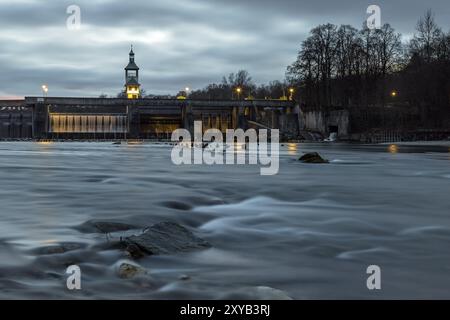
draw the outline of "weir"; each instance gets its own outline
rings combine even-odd
[[[268,127],[297,136],[299,132],[298,115],[291,111],[295,109],[295,102],[291,101],[271,100],[223,100],[219,101],[209,100],[143,99],[87,98],[77,98],[27,97],[23,100],[10,102],[0,100],[0,139],[28,138],[33,139],[62,139],[79,140],[86,139],[139,139],[168,138],[175,129],[183,128],[193,132],[195,121],[201,121],[203,125],[203,130],[218,129],[224,132],[228,129],[245,129],[253,128],[258,129]],[[16,128],[21,128],[21,133],[17,135]]]

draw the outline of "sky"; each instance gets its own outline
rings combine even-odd
[[[389,23],[407,39],[412,36],[418,19],[429,8],[435,12],[437,21],[445,32],[450,30],[450,0],[379,0],[328,0],[119,0],[0,0],[0,99],[42,95],[41,86],[46,83],[49,88],[49,96],[95,97],[101,94],[116,95],[124,88],[124,68],[128,62],[128,54],[133,43],[137,63],[141,69],[140,82],[148,94],[174,94],[186,87],[199,89],[212,82],[220,82],[223,76],[241,69],[249,71],[255,82],[260,84],[275,80],[283,80],[287,66],[295,60],[302,41],[306,38],[311,28],[323,23],[349,24],[359,28],[367,18],[366,8],[373,3],[381,7],[382,23]],[[71,4],[80,7],[80,29],[72,30],[67,27],[67,19],[72,17],[66,10]]]

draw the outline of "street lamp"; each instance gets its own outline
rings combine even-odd
[[[243,90],[239,87],[237,88],[236,89],[237,94],[238,96],[238,100],[240,100],[240,95],[242,91]]]
[[[293,99],[293,95],[295,91],[295,89],[294,88],[290,88],[289,90],[290,94],[290,96],[289,100],[292,101]]]
[[[185,88],[186,96],[187,98],[189,95],[190,88],[188,87]]]
[[[398,94],[397,91],[393,90],[391,93],[391,97],[395,98],[395,96],[396,98]]]
[[[49,90],[47,85],[42,85],[42,88],[41,86],[43,93],[44,97],[48,97],[47,96]]]

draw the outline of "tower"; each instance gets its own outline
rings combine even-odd
[[[128,99],[136,99],[140,98],[140,94],[139,73],[139,68],[135,62],[135,55],[133,51],[133,46],[131,46],[131,50],[129,54],[129,62],[125,69],[125,78],[126,80],[125,85],[125,89],[126,95]]]

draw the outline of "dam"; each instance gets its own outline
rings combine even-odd
[[[192,134],[195,121],[201,121],[203,130],[218,129],[224,132],[228,129],[279,129],[283,140],[293,139],[308,140],[315,137],[323,138],[334,132],[341,138],[345,138],[348,133],[348,113],[341,110],[317,113],[301,111],[300,104],[291,99],[260,99],[201,100],[182,98],[144,97],[139,76],[140,69],[135,60],[135,54],[132,48],[129,54],[129,61],[125,69],[125,81],[124,88],[118,98],[48,97],[48,85],[42,85],[43,97],[26,97],[20,100],[0,100],[0,140],[104,140],[127,139],[170,139],[172,132],[180,128],[188,129]]]
[[[299,131],[299,107],[292,101],[270,100],[231,100],[225,101],[162,99],[92,98],[42,97],[27,97],[23,100],[10,100],[0,101],[0,139],[35,139],[64,140],[81,140],[92,139],[96,140],[127,139],[169,139],[174,129],[183,128],[193,131],[194,121],[202,121],[204,130],[214,128],[224,131],[228,129],[268,128],[279,129],[287,135],[296,135]]]

